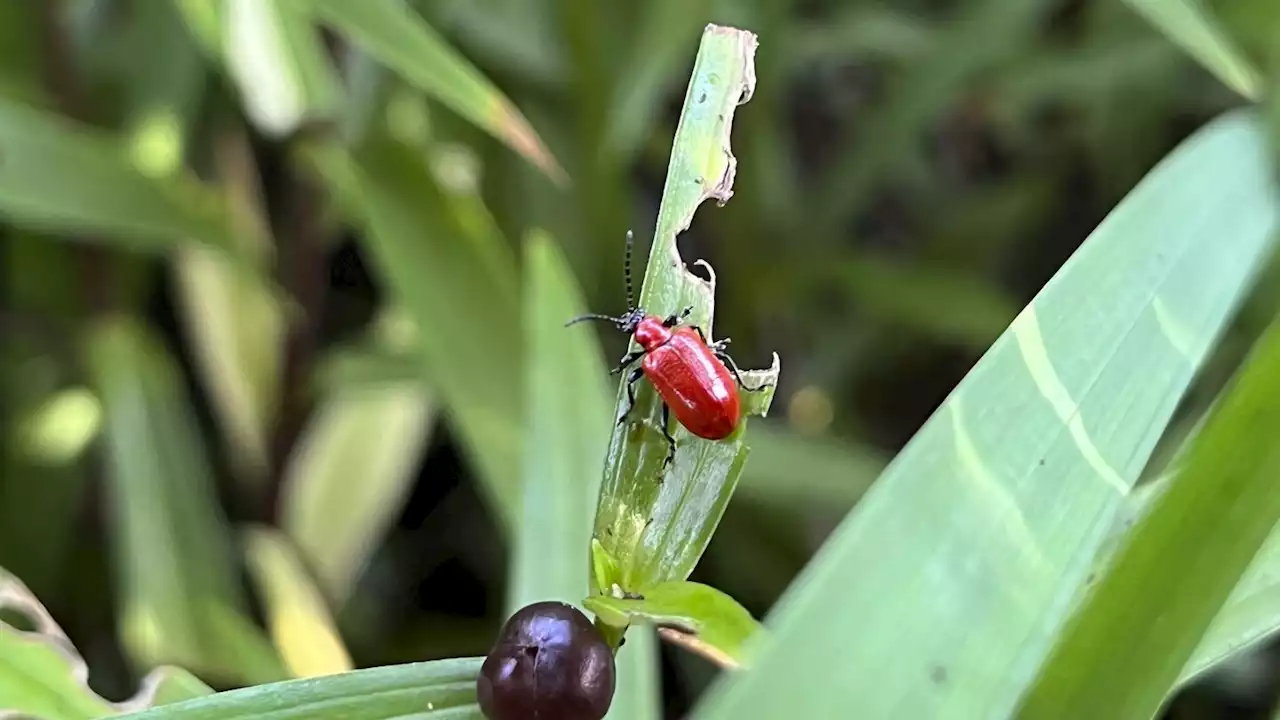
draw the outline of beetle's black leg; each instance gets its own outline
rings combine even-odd
[[[628,405],[618,418],[616,424],[621,425],[626,419],[635,405],[635,390],[634,385],[643,375],[643,368],[636,368],[627,378],[626,388],[628,399]]]
[[[625,356],[616,367],[612,370],[610,374],[617,374],[621,372],[629,365],[644,355],[646,351],[642,349],[629,354]]]
[[[669,316],[663,321],[663,325],[668,328],[673,327],[692,313],[693,306],[688,306],[678,315],[672,314],[674,315]]]
[[[724,362],[742,388],[748,392],[759,392],[770,386],[765,383],[753,388],[747,386],[741,377],[740,372],[736,364],[728,354],[718,350],[713,352],[715,356],[723,362]]]
[[[700,338],[713,352],[722,352],[727,345],[731,342],[730,338],[723,338],[713,343],[709,343],[707,337],[702,329],[695,325],[690,327],[695,330]]]
[[[676,441],[669,431],[670,407],[664,402],[662,406],[661,416],[662,432],[669,445],[669,452],[664,462],[664,468],[673,462],[676,449]]]

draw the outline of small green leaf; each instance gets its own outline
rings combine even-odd
[[[38,717],[42,720],[87,720],[198,697],[213,692],[207,686],[185,671],[175,667],[163,667],[154,670],[143,679],[140,690],[134,697],[116,704],[99,696],[88,685],[89,669],[66,635],[43,606],[17,578],[0,569],[0,610],[19,615],[35,629],[31,631],[19,630],[0,619],[0,717],[9,717],[13,714]]]
[[[347,0],[310,0],[317,14],[350,40],[420,89],[471,122],[488,132],[528,159],[557,181],[566,179],[563,170],[521,113],[488,79],[444,41],[416,12],[399,0],[380,2],[351,2]]]
[[[684,581],[676,581],[657,584],[645,590],[642,597],[618,597],[610,595],[593,595],[582,602],[606,624],[621,627],[637,622],[649,623],[664,628],[672,628],[695,637],[702,650],[722,664],[736,666],[744,664],[746,643],[755,634],[764,630],[751,614],[731,597],[715,588],[702,584]]]
[[[1019,709],[1019,718],[1154,717],[1206,632],[1280,517],[1280,495],[1274,491],[1273,479],[1280,473],[1280,450],[1274,441],[1280,422],[1280,324],[1276,324],[1260,340],[1253,355],[1192,444],[1183,464],[1129,534],[1107,570],[1090,590],[1089,597],[1070,620]]]
[[[125,716],[129,720],[403,720],[410,717],[423,720],[485,720],[475,702],[475,683],[483,658],[460,658],[360,670],[327,677],[295,680],[243,688]]]
[[[246,606],[233,565],[231,544],[217,498],[207,457],[175,361],[147,328],[124,318],[105,318],[92,328],[86,346],[87,364],[104,408],[109,498],[115,510],[115,551],[119,567],[123,641],[134,659],[148,666],[172,661],[204,673],[256,683],[285,677],[268,645],[245,616]]]
[[[1259,100],[1263,82],[1262,76],[1222,28],[1210,10],[1199,0],[1126,0],[1126,3],[1233,90],[1252,100]]]
[[[745,385],[766,388],[760,392],[741,392],[744,416],[737,430],[722,442],[699,439],[673,421],[671,426],[678,444],[673,464],[663,467],[669,449],[661,431],[661,404],[650,384],[638,382],[636,400],[627,422],[615,428],[608,451],[593,535],[617,562],[618,576],[609,582],[633,593],[662,582],[686,579],[706,548],[738,481],[749,451],[744,439],[745,415],[765,415],[772,399],[778,372],[777,355],[770,370],[742,373]],[[688,227],[699,204],[712,197],[723,204],[731,195],[736,161],[729,149],[730,126],[736,106],[750,98],[754,85],[755,35],[744,31],[708,24],[698,54],[674,143],[653,245],[650,252],[639,304],[649,313],[666,316],[694,308],[686,323],[700,327],[711,341],[714,281],[699,278],[687,270],[676,246],[677,234]],[[625,378],[617,393],[616,418],[628,407]]]
[[[215,193],[186,176],[151,177],[131,158],[129,145],[122,139],[57,116],[0,97],[0,216],[29,228],[58,233],[102,234],[128,248],[164,253],[188,243],[198,243],[242,260],[234,245],[224,209]]]

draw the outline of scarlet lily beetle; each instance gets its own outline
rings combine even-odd
[[[572,319],[565,326],[588,320],[600,320],[613,323],[619,330],[632,335],[641,349],[625,355],[611,374],[618,374],[642,357],[641,367],[633,369],[627,379],[628,404],[617,420],[617,425],[624,422],[635,404],[635,383],[646,376],[662,400],[662,431],[670,450],[663,464],[669,464],[674,458],[676,443],[669,430],[670,413],[673,408],[679,422],[697,437],[713,440],[722,440],[734,431],[741,417],[741,406],[734,380],[748,392],[759,392],[769,386],[747,387],[742,380],[739,369],[724,349],[729,343],[728,337],[709,344],[701,328],[694,325],[677,327],[693,310],[692,305],[679,314],[663,318],[648,314],[634,303],[631,272],[631,257],[634,235],[627,231],[624,269],[628,311],[619,317],[591,313]]]

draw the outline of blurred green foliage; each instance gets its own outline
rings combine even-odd
[[[325,650],[360,667],[484,653],[508,606],[511,578],[529,588],[528,567],[512,573],[524,478],[589,459],[588,448],[526,453],[527,438],[561,437],[525,412],[530,401],[572,416],[571,394],[526,387],[539,378],[594,383],[549,365],[543,311],[579,305],[576,288],[531,290],[527,236],[569,267],[540,270],[542,281],[572,273],[585,308],[620,310],[623,233],[652,237],[679,109],[703,24],[712,20],[758,33],[756,94],[734,120],[734,200],[701,209],[679,242],[685,260],[707,259],[717,271],[716,337],[729,337],[743,367],[766,367],[774,350],[787,361],[769,419],[754,419],[741,490],[692,578],[725,591],[762,618],[832,529],[1029,300],[1140,178],[1188,134],[1252,96],[1276,119],[1271,92],[1280,77],[1280,7],[1268,0],[1110,2],[1106,0],[432,0],[297,0],[8,0],[0,4],[0,402],[5,410],[0,478],[0,565],[30,586],[86,658],[94,690],[122,700],[156,664],[179,663],[219,689],[298,674],[281,603],[297,602],[309,627],[334,628],[346,647]],[[1276,309],[1277,275],[1270,267],[1203,367],[1157,451],[1156,473],[1197,424]],[[1253,717],[1274,705],[1276,687],[1215,674],[1190,689],[1167,709],[1171,717]],[[406,714],[423,697],[465,702],[465,659],[450,667],[373,671],[350,682],[404,690]],[[664,699],[671,717],[690,707],[711,676],[699,660],[665,651]],[[243,533],[248,524],[278,527],[265,563]],[[623,355],[622,339],[604,334],[602,363]],[[1276,676],[1265,654],[1240,667]],[[441,687],[406,690],[439,675]]]

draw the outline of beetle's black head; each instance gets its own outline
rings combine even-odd
[[[612,323],[621,331],[631,335],[645,315],[643,308],[632,308],[626,313],[618,317],[592,313],[576,317],[566,323],[566,327],[587,320],[598,320]]]
[[[600,320],[613,323],[622,331],[628,334],[632,334],[639,323],[645,316],[643,309],[635,306],[631,272],[631,259],[634,236],[632,231],[628,230],[626,237],[626,246],[624,264],[624,274],[626,286],[627,312],[620,316],[616,317],[606,315],[590,313],[575,318],[566,323],[566,327],[585,320]]]

